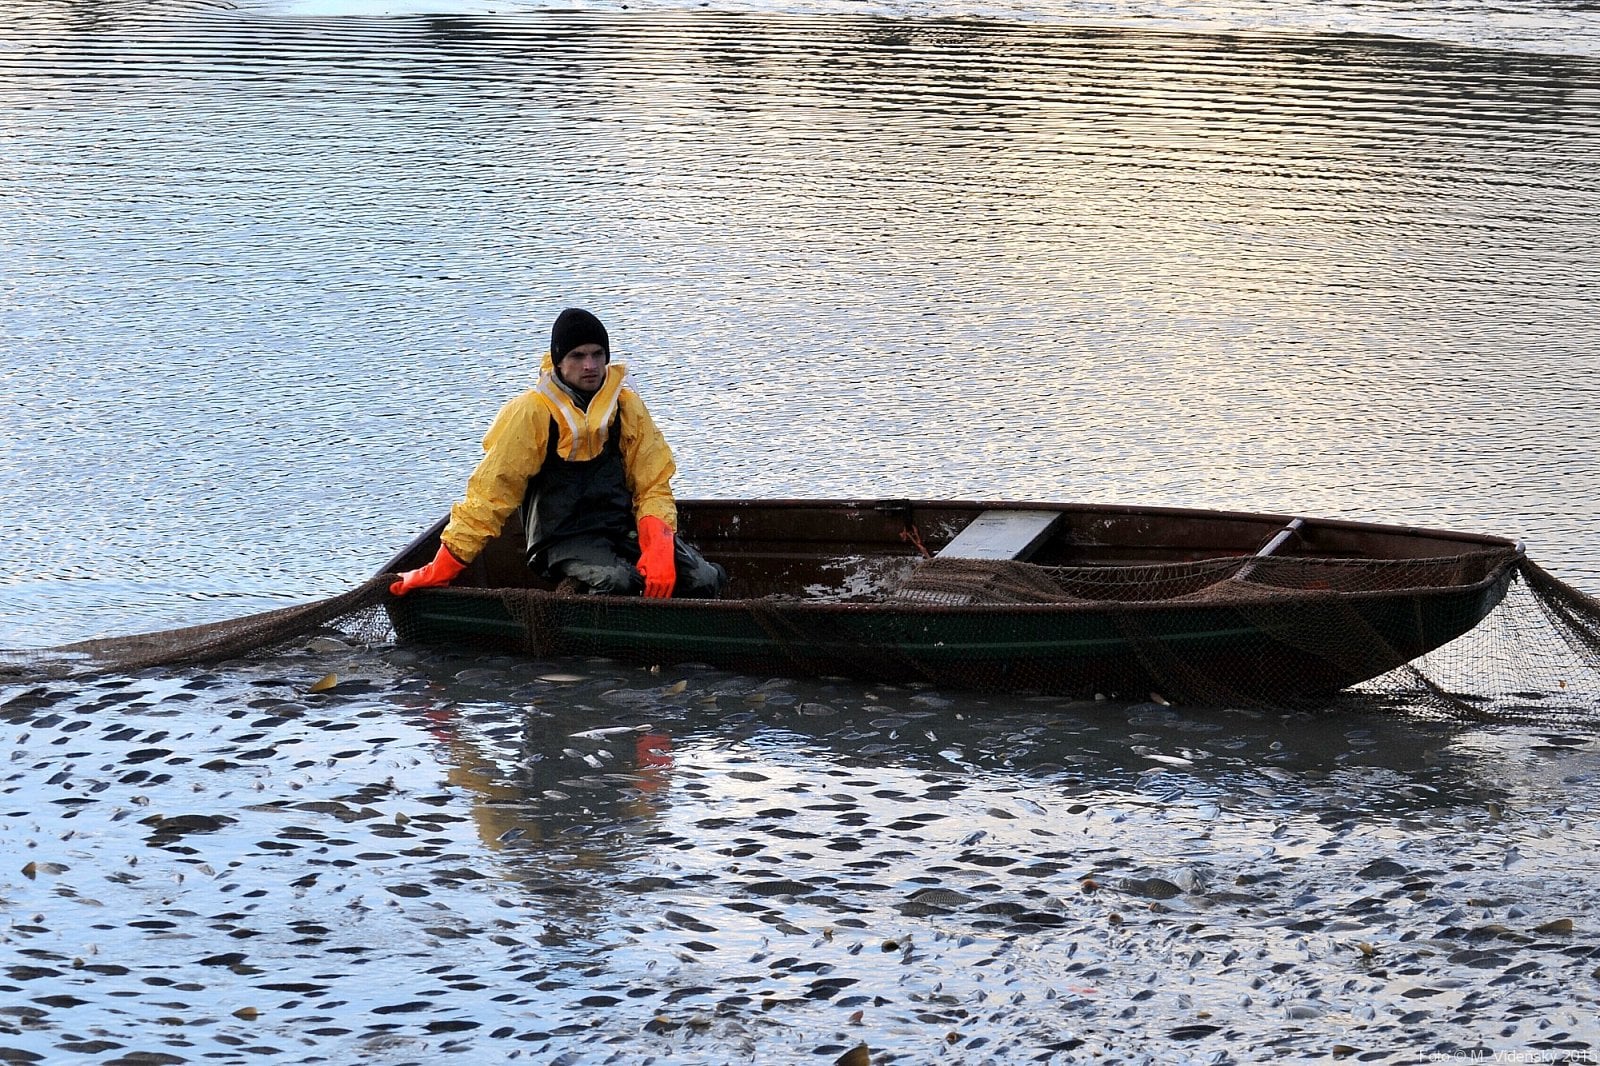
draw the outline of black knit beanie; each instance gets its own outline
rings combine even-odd
[[[604,326],[594,314],[581,308],[567,308],[559,314],[553,325],[551,333],[550,351],[553,362],[558,363],[574,348],[585,344],[596,343],[605,348],[608,362],[610,355],[608,334]]]

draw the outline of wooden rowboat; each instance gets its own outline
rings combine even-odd
[[[731,582],[722,600],[666,600],[560,593],[525,567],[518,516],[450,588],[417,590],[385,604],[399,639],[549,655],[600,655],[643,664],[699,663],[742,673],[848,677],[980,691],[1145,698],[1152,692],[1187,701],[1277,700],[1326,694],[1378,676],[1467,633],[1500,602],[1522,556],[1521,545],[1504,538],[1389,525],[1280,515],[1105,505],[922,501],[693,500],[680,502],[680,532],[728,570]],[[436,551],[442,521],[403,550],[385,569],[391,573],[424,564]]]

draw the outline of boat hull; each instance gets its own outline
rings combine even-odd
[[[1385,673],[1468,632],[1501,601],[1514,570],[1506,564],[1465,582],[1434,587],[1351,593],[1309,590],[1290,599],[1238,604],[1174,602],[1095,602],[949,605],[885,601],[821,602],[770,596],[704,601],[561,595],[537,587],[421,589],[387,604],[400,640],[555,656],[604,656],[647,665],[694,663],[744,673],[922,683],[970,691],[1145,698],[1152,694],[1185,701],[1280,700],[1331,693]],[[1411,533],[1424,556],[1461,535],[1417,533],[1394,527],[1336,523],[1345,544],[1361,528],[1402,542]],[[804,567],[802,554],[767,551],[767,568]],[[1243,516],[1262,520],[1236,550],[1245,554],[1255,533],[1270,532],[1284,516]],[[1465,537],[1457,550],[1510,546],[1499,539]],[[1212,517],[1213,512],[1150,511],[1156,518]],[[712,535],[708,554],[716,558],[719,538],[730,557],[739,556],[733,541]],[[1109,543],[1101,554],[1127,555],[1126,547]],[[1183,551],[1203,555],[1217,548],[1199,544]]]

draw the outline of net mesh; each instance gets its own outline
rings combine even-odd
[[[1044,566],[1009,560],[979,560],[935,557],[922,562],[893,596],[901,600],[934,604],[963,602],[1009,604],[1093,602],[1162,602],[1187,601],[1209,603],[1305,601],[1308,593],[1351,593],[1420,590],[1478,582],[1516,562],[1516,550],[1504,549],[1433,558],[1383,560],[1282,557],[1225,557],[1191,562],[1120,566]]]
[[[648,664],[695,662],[741,672],[927,683],[946,688],[1241,706],[1289,706],[1357,702],[1456,719],[1531,721],[1570,727],[1600,722],[1600,603],[1508,548],[1437,558],[1393,560],[1231,557],[1155,566],[1059,566],[960,560],[902,561],[890,586],[847,601],[733,585],[724,600],[662,602],[526,588],[448,588],[395,599],[386,592],[393,575],[379,575],[340,596],[227,621],[0,655],[0,680],[130,671],[259,655],[329,632],[360,642],[445,641],[460,647],[554,656],[602,655]]]
[[[1294,698],[1261,699],[1264,691],[1283,691],[1284,685],[1255,685],[1223,648],[1208,656],[1190,655],[1163,634],[1140,605],[1189,603],[1233,608],[1251,628],[1269,636],[1276,648],[1299,651],[1303,670],[1329,663],[1334,671],[1367,677],[1344,694],[1347,700],[1407,707],[1451,719],[1514,720],[1573,725],[1600,721],[1600,602],[1557,578],[1513,548],[1440,557],[1388,560],[1275,557],[1231,557],[1176,564],[1112,567],[1048,567],[1010,561],[927,560],[897,594],[922,603],[1126,603],[1129,609],[1116,612],[1116,627],[1128,637],[1154,695],[1162,689],[1194,701],[1228,704],[1295,703]],[[1409,620],[1388,619],[1367,608],[1388,594],[1413,593]],[[1476,587],[1488,593],[1488,612],[1479,618],[1479,599],[1455,597],[1446,590]],[[1461,634],[1419,654],[1430,627],[1439,633],[1459,628]]]
[[[301,642],[324,631],[336,631],[364,644],[387,640],[391,632],[382,604],[394,575],[377,575],[360,585],[337,595],[307,603],[221,621],[140,634],[93,639],[39,650],[0,651],[0,678],[31,679],[58,678],[219,661],[266,653]]]

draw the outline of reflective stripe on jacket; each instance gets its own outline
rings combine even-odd
[[[651,514],[676,529],[676,507],[669,483],[676,470],[670,450],[637,393],[625,384],[626,368],[619,364],[608,365],[606,379],[584,412],[555,380],[547,357],[539,385],[505,403],[483,440],[484,456],[469,479],[465,497],[454,505],[442,541],[461,562],[473,561],[490,538],[497,536],[510,514],[523,502],[531,480],[543,469],[553,424],[557,430],[556,452],[562,459],[577,462],[598,458],[617,422],[618,441],[627,489],[631,495],[634,521]]]

